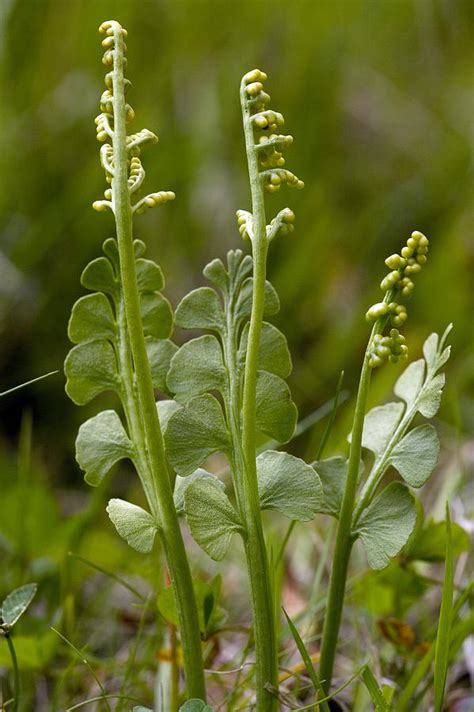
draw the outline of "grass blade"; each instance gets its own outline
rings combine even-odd
[[[436,644],[435,651],[434,678],[435,712],[442,712],[448,667],[452,619],[452,608],[454,584],[454,562],[451,523],[448,504],[446,504],[446,553],[445,570]]]
[[[294,639],[311,681],[313,684],[316,692],[320,694],[324,698],[325,694],[319,676],[314,667],[309,654],[303,641],[299,633],[291,619],[283,607],[283,611]],[[318,705],[322,712],[329,712],[329,707],[327,702],[321,701],[319,704],[316,700],[315,707]]]
[[[0,397],[8,395],[22,388],[37,382],[46,378],[52,375],[59,373],[59,371],[55,370],[30,380],[24,383],[20,384],[0,393]]]
[[[368,691],[375,706],[375,710],[378,712],[389,712],[390,708],[376,679],[367,664],[362,671],[361,674],[362,679]]]

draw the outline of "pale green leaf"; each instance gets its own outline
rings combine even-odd
[[[398,471],[406,482],[413,487],[421,487],[427,480],[437,464],[440,447],[439,440],[435,429],[432,425],[426,424],[412,430],[395,446],[390,456],[390,462]]]
[[[223,559],[228,549],[232,536],[235,532],[242,531],[242,526],[237,513],[231,504],[225,492],[215,478],[201,478],[195,480],[184,492],[186,518],[191,532],[195,540],[212,559],[219,561]]]
[[[192,399],[169,419],[165,434],[165,443],[168,456],[177,474],[184,476],[189,475],[202,465],[209,455],[218,451],[227,452],[230,446],[229,437],[221,407],[217,400],[209,394],[205,394]]]
[[[193,397],[212,390],[217,390],[225,393],[227,381],[227,372],[224,365],[221,347],[215,336],[205,335],[185,343],[177,352],[172,359],[167,377],[167,384],[170,391],[175,394],[176,400],[185,401]]]
[[[230,250],[227,254],[228,273],[232,292],[236,293],[247,276],[252,272],[253,262],[251,255],[244,255],[243,250]]]
[[[258,368],[262,370],[272,373],[282,378],[286,378],[290,375],[292,368],[291,356],[288,347],[286,339],[282,332],[268,322],[263,322],[260,343]],[[242,367],[245,363],[247,346],[248,342],[249,323],[247,323],[244,328],[242,333],[239,350],[239,360]]]
[[[83,342],[101,339],[114,340],[116,336],[116,323],[109,300],[103,293],[94,293],[82,297],[74,304],[68,326],[68,336],[71,342],[78,344]]]
[[[234,316],[237,323],[244,319],[249,319],[251,314],[253,290],[253,278],[249,277],[243,282],[235,307]],[[280,305],[279,298],[274,288],[270,282],[266,281],[265,286],[264,316],[271,316],[279,312]]]
[[[38,585],[35,583],[31,583],[22,586],[16,589],[6,596],[2,604],[0,611],[2,622],[2,627],[8,630],[12,628],[27,609],[31,603],[36,593]]]
[[[158,339],[167,339],[171,335],[173,327],[173,314],[170,304],[167,299],[157,292],[146,292],[141,294],[141,309],[143,328],[145,335],[154,337]]]
[[[297,420],[297,409],[291,398],[290,390],[285,382],[276,375],[263,371],[258,371],[256,390],[256,426],[259,431],[282,443],[288,441],[293,435]]]
[[[164,277],[161,269],[154,261],[141,258],[136,260],[136,264],[137,284],[139,292],[152,292],[161,291],[164,286]]]
[[[224,491],[225,488],[224,483],[217,479],[214,475],[202,468],[199,468],[190,475],[186,477],[183,477],[179,475],[176,476],[173,495],[176,512],[180,515],[184,513],[184,495],[187,488],[193,481],[200,479],[213,478],[221,486]]]
[[[64,366],[65,374],[67,378],[66,391],[72,400],[78,405],[86,404],[100,393],[110,390],[118,390],[120,382],[114,350],[110,343],[104,340],[97,340],[75,346],[67,355]]]
[[[164,433],[166,430],[170,419],[173,414],[180,410],[181,406],[174,400],[161,400],[156,403],[162,432]]]
[[[423,347],[423,352],[428,368],[430,372],[434,372],[436,369],[438,358],[439,337],[437,333],[432,333],[425,341]]]
[[[363,430],[362,441],[363,447],[369,449],[376,455],[382,454],[385,450],[401,419],[404,409],[403,404],[398,402],[391,402],[384,405],[376,407],[369,411],[365,417]],[[349,442],[352,437],[349,436]]]
[[[124,500],[115,498],[110,500],[106,508],[107,512],[119,535],[135,550],[142,553],[148,553],[152,550],[155,537],[159,527],[157,523],[151,514],[140,507]]]
[[[81,277],[81,284],[86,288],[93,291],[103,292],[115,296],[117,293],[118,285],[112,265],[108,259],[104,257],[99,257],[88,264],[83,271]]]
[[[426,367],[424,359],[420,359],[409,364],[409,365],[403,372],[395,384],[394,391],[397,396],[406,402],[409,407],[413,405],[417,398],[423,385]]]
[[[146,347],[151,371],[153,387],[164,393],[168,393],[166,378],[172,358],[179,348],[174,343],[167,339],[156,339],[152,337],[146,337]]]
[[[323,493],[323,499],[319,511],[336,517],[340,516],[339,515],[347,474],[347,459],[338,456],[314,462],[313,466],[319,476],[322,485]]]
[[[210,281],[218,287],[224,292],[228,289],[229,277],[222,260],[216,258],[206,265],[203,270],[203,275]]]
[[[319,477],[313,468],[302,460],[287,453],[268,450],[257,456],[257,473],[261,508],[275,510],[279,512],[291,520],[306,521],[312,520],[321,507],[323,496],[321,483]]]
[[[98,486],[115,463],[125,458],[133,459],[134,451],[133,445],[130,441],[119,417],[114,410],[106,410],[89,419],[80,426],[76,442],[76,459],[81,468],[85,473],[85,479],[91,486]]]
[[[383,569],[389,564],[390,558],[398,554],[407,541],[415,525],[416,517],[416,510],[413,496],[403,483],[395,482],[387,486],[369,505],[363,512],[353,533],[360,537],[364,545],[370,567],[374,569]]]
[[[206,329],[220,331],[224,328],[225,318],[220,300],[215,290],[208,287],[201,287],[191,292],[184,297],[177,307],[175,316],[177,325],[187,329]]]
[[[423,390],[418,400],[417,407],[420,413],[427,418],[431,418],[435,416],[439,409],[441,401],[443,388],[445,383],[445,377],[444,373],[436,375],[433,379],[432,378]]]

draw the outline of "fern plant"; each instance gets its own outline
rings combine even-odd
[[[373,324],[363,362],[350,441],[349,459],[334,457],[310,463],[278,449],[256,449],[267,437],[281,445],[293,438],[298,414],[286,382],[293,365],[284,335],[269,320],[279,309],[278,294],[265,277],[270,242],[293,231],[295,215],[286,207],[267,224],[264,194],[277,192],[283,184],[302,189],[303,183],[285,167],[284,152],[292,142],[292,136],[276,133],[284,123],[283,116],[269,108],[270,97],[264,90],[265,74],[256,68],[242,78],[240,93],[252,210],[236,212],[240,236],[251,243],[251,256],[238,249],[210,262],[202,271],[210,286],[197,287],[183,298],[174,313],[163,293],[164,279],[159,266],[144,257],[146,245],[133,237],[133,216],[176,197],[164,190],[137,199],[146,175],[140,157],[143,146],[158,140],[147,128],[127,136],[127,125],[135,114],[125,98],[129,83],[124,74],[126,33],[117,21],[103,22],[106,75],[101,111],[96,120],[101,162],[109,185],[94,209],[113,212],[117,236],[103,242],[103,255],[92,261],[82,273],[81,284],[92,293],[80,298],[73,307],[68,330],[73,346],[66,359],[67,393],[80,406],[106,391],[114,391],[122,409],[101,411],[79,427],[75,454],[89,484],[99,486],[114,464],[123,459],[132,460],[143,489],[149,509],[117,498],[109,500],[107,511],[119,534],[138,552],[151,552],[158,537],[170,572],[173,599],[161,603],[175,612],[180,631],[186,687],[184,709],[207,709],[201,643],[202,624],[178,517],[185,515],[192,536],[208,555],[218,562],[224,558],[234,533],[243,540],[250,585],[256,658],[255,705],[258,712],[272,712],[278,708],[278,616],[273,562],[269,560],[261,510],[273,510],[293,521],[307,522],[321,512],[337,518],[337,531],[323,632],[319,676],[290,617],[285,616],[311,677],[323,711],[330,690],[343,607],[348,565],[354,541],[361,539],[371,568],[381,569],[403,549],[414,527],[417,513],[412,489],[422,487],[436,465],[440,444],[432,424],[412,425],[417,413],[432,419],[439,406],[445,376],[440,372],[449,357],[448,328],[441,338],[433,333],[424,344],[424,358],[410,364],[395,384],[397,400],[365,413],[371,373],[386,361],[396,362],[407,357],[406,341],[399,331],[408,317],[404,302],[413,292],[413,278],[427,261],[428,239],[414,231],[401,252],[386,259],[390,271],[380,284],[385,298],[367,311],[367,320]],[[213,452],[227,457],[232,487],[204,468]],[[171,340],[173,324],[202,333],[178,348]],[[361,676],[376,697],[382,693],[367,665]],[[361,461],[363,448],[373,453],[373,464],[366,474]],[[390,466],[403,478],[382,487]],[[173,698],[169,706],[175,710],[180,702]],[[156,403],[156,390],[166,397]]]
[[[167,366],[176,348],[169,339],[174,324],[171,305],[161,293],[164,286],[163,274],[157,264],[143,257],[146,247],[142,241],[133,239],[132,215],[174,198],[173,192],[155,192],[137,200],[135,194],[143,184],[145,173],[140,157],[142,147],[158,140],[147,128],[128,136],[126,127],[135,115],[125,96],[130,84],[124,75],[126,31],[115,21],[102,23],[100,30],[105,36],[103,62],[108,70],[105,79],[106,87],[100,102],[101,112],[96,120],[98,141],[103,142],[99,156],[109,185],[103,199],[94,203],[95,210],[111,210],[115,220],[117,239],[110,238],[103,243],[104,255],[92,261],[82,273],[81,284],[94,293],[80,298],[73,307],[68,329],[69,339],[76,344],[65,360],[66,391],[75,403],[82,406],[104,391],[114,391],[122,404],[124,423],[115,410],[102,411],[81,426],[76,443],[76,456],[89,484],[97,487],[115,463],[126,457],[133,462],[148,502],[149,512],[129,502],[114,498],[108,503],[108,513],[118,532],[132,547],[141,552],[150,552],[157,534],[162,543],[173,587],[180,626],[187,694],[205,699],[205,690],[198,615],[188,561],[173,500],[173,476],[166,457],[154,390],[164,388]]]

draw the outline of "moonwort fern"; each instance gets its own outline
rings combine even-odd
[[[275,192],[284,182],[299,189],[303,183],[284,167],[283,149],[292,142],[292,137],[274,133],[283,123],[283,115],[266,108],[270,98],[262,89],[266,75],[258,69],[244,75],[240,90],[253,212],[238,210],[237,217],[240,234],[251,242],[253,257],[239,250],[228,252],[226,265],[218,258],[206,266],[203,274],[215,287],[202,287],[188,294],[177,307],[176,322],[182,327],[210,332],[187,343],[173,356],[167,378],[168,389],[174,393],[177,405],[167,424],[165,440],[171,463],[180,477],[188,477],[187,483],[177,482],[190,530],[195,538],[211,557],[218,560],[224,557],[233,533],[239,533],[244,541],[251,587],[256,654],[256,694],[258,710],[274,710],[277,702],[267,689],[277,685],[277,648],[271,578],[261,519],[261,509],[274,509],[293,520],[306,521],[313,518],[321,505],[322,491],[318,475],[312,467],[287,453],[269,450],[257,456],[256,439],[263,434],[283,444],[291,438],[297,421],[297,412],[285,380],[291,371],[291,359],[284,335],[266,319],[279,311],[279,302],[275,290],[266,279],[266,261],[269,244],[278,235],[293,231],[294,213],[286,207],[267,226],[264,205],[264,192]],[[229,460],[235,505],[230,500],[221,481],[200,468],[213,452],[223,452]]]
[[[384,300],[369,309],[365,317],[373,324],[362,368],[350,441],[349,459],[336,458],[315,463],[325,491],[325,512],[339,518],[322,639],[320,674],[326,692],[330,688],[343,607],[348,565],[353,543],[359,537],[365,546],[370,567],[377,569],[384,568],[406,543],[415,525],[416,517],[415,501],[409,487],[418,488],[425,483],[438,462],[439,442],[434,427],[428,423],[409,430],[417,413],[431,419],[438,412],[445,375],[439,372],[449,358],[450,347],[445,345],[451,325],[440,339],[437,334],[432,334],[424,344],[424,358],[410,364],[397,381],[394,392],[401,400],[376,407],[365,415],[371,372],[388,360],[394,363],[407,358],[405,340],[398,329],[406,321],[407,313],[402,300],[410,297],[414,287],[413,276],[420,272],[427,259],[428,239],[416,230],[399,253],[388,257],[385,263],[391,270],[380,285],[385,294]],[[375,457],[372,467],[366,478],[361,472],[361,448],[369,449]],[[396,469],[405,482],[394,481],[378,492],[385,474],[390,466]],[[388,335],[383,335],[387,326],[391,327]]]
[[[126,125],[135,115],[125,96],[130,83],[124,76],[126,31],[115,21],[102,23],[100,31],[105,34],[103,62],[109,71],[105,77],[106,88],[100,102],[101,112],[96,120],[98,140],[103,143],[99,154],[109,187],[105,190],[104,199],[93,203],[97,211],[112,210],[118,237],[106,240],[103,245],[104,255],[92,261],[83,272],[80,282],[93,293],[78,299],[72,311],[68,331],[71,341],[76,344],[65,359],[66,391],[75,403],[83,406],[104,391],[115,391],[122,406],[123,420],[115,410],[102,411],[81,426],[76,443],[76,456],[89,484],[97,487],[116,462],[124,458],[132,461],[142,484],[149,510],[119,499],[111,499],[107,511],[118,532],[132,547],[141,552],[150,552],[158,535],[164,550],[174,591],[182,642],[187,694],[205,699],[205,693],[199,624],[191,576],[172,495],[173,472],[169,471],[153,389],[166,390],[165,374],[176,348],[169,339],[173,328],[173,314],[169,303],[161,293],[164,286],[163,274],[157,264],[143,257],[146,247],[142,241],[133,239],[132,216],[175,197],[167,191],[153,193],[140,199],[134,197],[146,177],[140,158],[141,149],[147,144],[157,142],[156,136],[147,130],[127,136]]]

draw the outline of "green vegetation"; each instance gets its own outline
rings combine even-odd
[[[159,140],[149,129],[128,133],[135,114],[129,101],[126,31],[114,20],[101,23],[106,74],[96,125],[107,189],[93,205],[116,235],[92,243],[80,281],[89,292],[76,300],[67,326],[71,347],[64,363],[67,395],[86,412],[84,423],[62,403],[51,420],[27,406],[29,393],[41,398],[61,381],[56,363],[37,357],[29,372],[12,371],[2,386],[0,404],[20,404],[22,419],[13,447],[4,440],[0,480],[5,486],[0,533],[3,559],[0,622],[1,705],[16,712],[88,709],[145,712],[210,712],[220,710],[417,710],[471,704],[464,644],[474,633],[473,590],[469,575],[472,508],[462,457],[469,435],[469,391],[463,387],[472,377],[464,325],[465,286],[460,235],[447,251],[419,210],[394,226],[406,230],[417,218],[431,238],[412,230],[404,246],[385,260],[389,272],[379,283],[385,297],[367,310],[366,297],[379,270],[370,263],[367,237],[355,251],[336,233],[352,210],[319,203],[336,228],[325,238],[316,228],[317,252],[308,251],[307,238],[294,240],[295,212],[278,201],[281,186],[304,188],[303,182],[285,166],[293,136],[281,133],[284,121],[267,92],[267,75],[258,68],[245,73],[239,87],[244,139],[232,142],[247,159],[250,200],[237,184],[226,197],[222,183],[203,172],[194,186],[199,217],[194,230],[184,220],[188,254],[199,264],[200,231],[208,221],[211,244],[215,221],[225,237],[202,272],[207,283],[183,294],[190,280],[178,268],[181,228],[173,233],[172,205],[154,222],[144,213],[176,197],[174,191],[144,192],[143,149]],[[227,113],[226,90],[214,105],[210,93],[220,84],[211,70],[199,87],[204,121],[192,113],[190,136],[205,148],[202,158],[208,170],[222,155],[217,132],[206,142],[213,107]],[[314,112],[295,116],[293,163],[300,165],[308,186],[313,185]],[[162,151],[178,197],[190,149],[182,135]],[[288,305],[309,303],[298,282],[315,274],[319,295],[299,327]],[[137,80],[136,105],[148,94],[161,58],[151,52],[146,71],[128,70]],[[317,18],[331,35],[331,10],[324,8],[300,15],[304,38]],[[237,227],[250,252],[235,248],[236,233],[220,215],[246,201],[251,210],[237,210]],[[176,119],[187,114],[185,75],[179,75],[174,107]],[[252,14],[251,36],[261,34],[260,10],[242,2],[240,22]],[[295,192],[299,234],[315,211]],[[131,26],[132,67],[139,38],[151,38],[154,10],[146,30]],[[74,427],[76,460],[92,490],[81,489],[69,452]],[[302,67],[298,67],[277,103],[289,105]],[[93,199],[96,165],[76,191]],[[73,417],[52,439],[47,426],[68,411]],[[363,312],[372,327],[364,355],[359,349]],[[62,482],[51,479],[59,462],[68,463],[74,476]],[[230,151],[214,177],[243,162]],[[405,27],[408,2],[392,14]],[[81,271],[75,261],[65,269],[70,283]],[[423,26],[437,27],[437,15],[424,12]],[[4,13],[14,35],[15,3]],[[164,21],[179,17],[177,6],[164,8]],[[312,327],[319,344],[299,340]],[[167,91],[156,93],[150,106],[161,106]],[[343,267],[332,294],[328,277]],[[451,261],[458,281],[446,288]],[[438,335],[451,316],[455,324],[451,362],[451,324]],[[353,280],[362,266],[368,276],[357,286]],[[145,252],[164,261],[167,285],[161,269]],[[210,4],[202,3],[202,15],[209,20]],[[362,359],[358,387],[353,374]],[[328,198],[333,178],[326,172]],[[34,259],[33,243],[25,255]],[[368,24],[377,27],[377,12]]]

